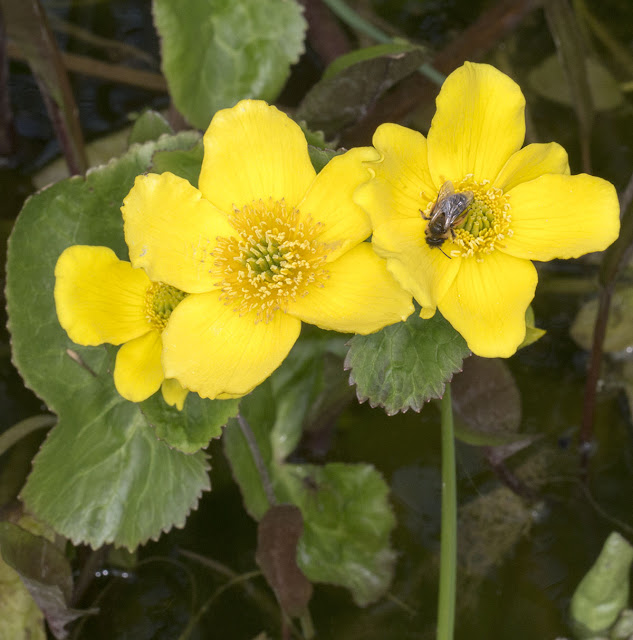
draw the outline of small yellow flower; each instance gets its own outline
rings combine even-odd
[[[381,158],[370,164],[375,177],[356,191],[355,200],[369,213],[374,230],[372,240],[378,254],[387,259],[388,269],[422,306],[421,317],[430,319],[437,309],[462,334],[473,352],[484,357],[508,357],[514,353],[525,337],[525,312],[534,296],[538,273],[530,260],[546,261],[556,258],[570,258],[605,249],[619,234],[619,206],[614,186],[602,179],[586,175],[570,176],[566,151],[556,143],[522,146],[525,133],[524,98],[516,82],[489,65],[467,63],[448,76],[437,99],[437,110],[426,139],[422,134],[394,124],[380,125],[372,141]],[[450,198],[450,185],[470,203],[462,217],[458,200],[436,204],[440,192]],[[455,218],[445,214],[447,205],[454,205]]]
[[[133,402],[142,402],[161,388],[165,402],[182,410],[187,392],[176,380],[165,379],[161,363],[162,340],[161,334],[172,311],[186,295],[174,287],[150,280],[142,269],[134,269],[130,263],[119,260],[113,251],[107,247],[75,245],[65,249],[56,263],[54,296],[59,322],[74,342],[88,347],[107,343],[121,346],[117,354],[114,372],[114,383],[121,396]]]
[[[215,115],[204,137],[205,155],[197,189],[183,179],[169,173],[139,176],[122,207],[126,238],[133,267],[142,267],[152,280],[164,282],[190,294],[172,313],[163,335],[163,366],[166,374],[207,398],[243,396],[276,370],[298,338],[302,321],[340,332],[369,333],[406,318],[413,311],[411,296],[400,288],[369,244],[363,242],[372,232],[366,214],[351,200],[355,188],[370,177],[362,162],[378,158],[374,148],[356,149],[332,159],[317,176],[310,161],[305,138],[299,126],[277,109],[261,101],[246,100]]]

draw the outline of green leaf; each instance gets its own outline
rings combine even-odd
[[[302,512],[305,529],[298,546],[298,565],[308,579],[344,586],[350,590],[355,601],[362,606],[376,600],[386,592],[392,579],[395,556],[389,544],[389,536],[396,522],[387,499],[388,487],[379,473],[371,465],[334,463],[323,466],[285,464],[271,454],[280,432],[274,430],[277,420],[272,384],[268,381],[242,400],[241,412],[248,420],[272,483],[277,502],[295,504]],[[223,442],[234,476],[240,487],[246,508],[256,520],[260,520],[269,508],[261,477],[255,465],[252,453],[236,421],[231,420],[225,431]]]
[[[170,172],[175,174],[188,180],[197,189],[199,176],[202,164],[204,151],[201,136],[196,132],[190,132],[192,143],[191,148],[187,149],[168,151],[158,151],[153,155],[152,162],[151,171],[160,174],[166,172]]]
[[[240,487],[246,509],[253,519],[259,521],[271,506],[266,495],[260,475],[254,461],[252,453],[243,435],[237,420],[232,418],[227,425],[222,440],[226,455],[229,460],[234,478]],[[240,412],[249,425],[254,434],[261,456],[266,467],[270,469],[272,460],[272,448],[270,436],[275,420],[275,405],[269,380],[268,379],[241,401]]]
[[[569,106],[574,106],[572,94],[567,76],[560,62],[558,55],[555,54],[546,58],[528,74],[528,81],[533,90],[548,100]],[[616,80],[606,68],[598,62],[591,58],[586,58],[586,70],[593,106],[598,111],[605,111],[617,108],[625,101]]]
[[[357,385],[357,395],[360,402],[368,400],[372,407],[382,406],[389,416],[410,409],[420,411],[423,405],[431,399],[443,397],[445,385],[461,367],[463,359],[471,354],[464,340],[438,312],[430,320],[422,320],[415,312],[406,321],[386,327],[379,332],[365,336],[355,335],[350,342],[350,348],[345,361],[346,368],[351,370],[350,382]]]
[[[356,51],[338,59],[327,69],[323,77],[307,94],[298,108],[296,115],[296,120],[304,120],[311,129],[323,131],[326,137],[331,137],[360,120],[384,92],[405,77],[412,73],[425,61],[426,53],[421,47],[405,43],[390,43]]]
[[[97,612],[94,610],[83,611],[71,609],[69,605],[72,595],[72,577],[70,564],[60,549],[47,539],[8,522],[0,522],[0,548],[4,561],[19,574],[20,578],[43,613],[55,637],[63,640],[68,636],[65,626],[72,621],[84,615]]]
[[[165,441],[168,445],[186,453],[194,453],[200,449],[207,446],[211,439],[221,437],[222,429],[229,419],[237,415],[240,400],[206,400],[194,393],[188,393],[182,412],[168,405],[163,400],[160,394],[155,394],[140,405],[141,410],[148,422],[156,428],[155,436]]]
[[[140,144],[156,140],[163,134],[173,134],[174,132],[172,128],[162,114],[153,110],[146,110],[135,120],[130,133],[128,141],[129,146],[138,143]]]
[[[629,574],[633,558],[633,546],[617,532],[612,532],[607,539],[596,561],[577,587],[571,600],[570,611],[573,622],[580,627],[581,632],[594,634],[608,630],[616,621],[620,613],[627,606],[629,595]]]
[[[293,0],[189,0],[185,11],[181,5],[170,0],[153,0],[154,22],[161,39],[162,61],[163,71],[176,107],[195,127],[205,129],[216,111],[233,105],[242,98],[260,98],[272,103],[278,96],[289,74],[290,66],[297,61],[304,48],[303,42],[306,26],[300,5]]]
[[[633,312],[633,286],[619,288],[613,295],[607,325],[606,334],[603,346],[604,351],[608,353],[625,351],[633,345],[633,326],[631,319]],[[570,331],[572,337],[584,350],[592,350],[593,336],[599,305],[599,298],[593,298],[582,306],[572,324]]]
[[[336,150],[319,148],[309,145],[308,148],[310,159],[315,170],[318,173],[324,168],[331,159],[337,155],[344,153],[344,149]]]
[[[64,536],[97,547],[109,542],[131,548],[175,526],[182,526],[190,510],[196,507],[201,492],[210,489],[205,454],[186,455],[156,438],[156,432],[189,451],[207,434],[217,433],[217,408],[201,410],[195,403],[193,416],[184,415],[173,431],[162,419],[171,420],[170,411],[151,413],[152,426],[140,406],[126,401],[117,394],[112,381],[114,347],[82,347],[71,342],[57,321],[53,297],[54,269],[59,254],[72,244],[104,245],[112,248],[122,260],[128,257],[123,235],[120,205],[138,175],[149,169],[155,151],[191,148],[191,134],[186,133],[163,137],[157,142],[134,146],[125,156],[89,173],[85,178],[75,177],[56,184],[28,199],[16,223],[8,247],[6,294],[14,361],[29,388],[33,389],[60,418],[36,457],[22,496],[29,510]],[[182,432],[203,415],[213,418],[209,425],[197,424],[190,434]]]
[[[332,463],[322,467],[311,465],[283,465],[275,469],[276,490],[279,500],[297,505],[302,512],[305,530],[298,547],[298,565],[311,581],[335,584],[348,588],[358,606],[365,606],[379,599],[386,591],[392,580],[396,553],[389,547],[389,536],[396,523],[388,501],[388,487],[382,477],[371,465]]]

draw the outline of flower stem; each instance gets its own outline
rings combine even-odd
[[[442,494],[441,517],[441,547],[438,610],[437,640],[452,640],[454,631],[456,580],[457,548],[457,511],[454,433],[450,384],[448,382],[441,404],[442,456]]]

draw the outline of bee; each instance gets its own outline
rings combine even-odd
[[[472,191],[467,191],[455,193],[452,181],[446,181],[441,187],[428,217],[420,210],[422,217],[429,222],[425,230],[426,242],[431,248],[437,247],[450,258],[442,249],[442,245],[450,236],[455,237],[454,228],[463,221],[467,210],[473,200],[474,195]]]

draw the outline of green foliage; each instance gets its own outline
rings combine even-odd
[[[365,336],[354,336],[350,342],[350,348],[345,363],[346,368],[351,370],[350,381],[356,385],[358,399],[362,402],[369,400],[371,407],[382,406],[389,415],[410,409],[420,411],[423,405],[431,399],[442,397],[446,382],[461,368],[462,360],[471,353],[464,340],[438,312],[430,320],[423,320],[414,312],[406,322],[389,326],[376,333]]]
[[[297,120],[304,120],[311,129],[322,130],[326,137],[335,135],[361,118],[380,96],[397,82],[413,72],[424,62],[425,53],[422,48],[406,43],[392,43],[355,51],[336,60],[326,71],[323,77],[307,94],[297,110],[296,116]]]
[[[18,575],[32,597],[44,614],[51,630],[56,638],[63,639],[69,636],[64,627],[70,622],[93,611],[82,611],[69,608],[73,584],[70,564],[62,551],[46,538],[32,533],[21,527],[8,522],[0,522],[0,549],[4,560]],[[35,635],[39,633],[37,629],[33,629]]]
[[[154,0],[153,5],[155,24],[161,38],[163,71],[176,107],[196,128],[205,129],[216,111],[233,105],[242,98],[259,98],[272,102],[280,92],[289,74],[290,66],[297,61],[303,50],[303,42],[306,26],[300,5],[294,0],[189,0],[184,11],[181,4],[168,0]]]
[[[570,609],[572,620],[583,634],[596,634],[608,630],[616,621],[620,613],[627,606],[629,594],[629,575],[633,557],[633,546],[617,532],[612,532],[607,539],[596,561],[577,587],[572,598]]]
[[[388,542],[395,520],[388,502],[388,486],[372,465],[331,463],[322,467],[309,464],[288,464],[284,459],[292,450],[318,403],[307,399],[326,396],[334,405],[337,401],[330,375],[314,375],[319,359],[327,359],[327,354],[316,355],[318,342],[304,344],[300,341],[288,361],[265,383],[242,401],[241,412],[253,431],[277,501],[297,505],[303,517],[304,531],[298,546],[298,565],[310,581],[320,581],[347,587],[358,605],[364,606],[384,595],[392,579],[395,555]],[[226,453],[242,493],[246,508],[255,519],[260,520],[271,506],[250,448],[236,420],[230,420],[223,437]],[[306,353],[312,350],[315,355],[306,358]]]
[[[136,177],[150,168],[155,151],[188,150],[199,136],[185,133],[174,136],[162,136],[159,142],[134,146],[125,156],[91,172],[86,178],[77,177],[62,181],[28,199],[15,225],[8,248],[7,297],[14,361],[26,382],[60,418],[34,460],[33,470],[21,495],[29,510],[65,537],[97,547],[109,542],[131,548],[175,526],[182,526],[189,511],[195,507],[202,491],[209,489],[208,464],[202,451],[188,456],[219,434],[222,423],[238,409],[235,401],[206,401],[190,399],[179,417],[156,396],[139,406],[118,396],[112,381],[114,347],[81,347],[71,342],[58,323],[53,299],[54,269],[59,254],[72,244],[109,245],[122,260],[128,257],[123,235],[120,205]]]
[[[156,140],[163,134],[172,134],[174,133],[172,128],[161,113],[151,110],[147,110],[138,117],[134,123],[128,139],[129,145],[136,144],[140,144]]]
[[[152,172],[160,174],[166,172],[170,172],[188,180],[193,186],[197,188],[200,171],[204,152],[202,140],[198,133],[189,132],[192,142],[191,148],[187,149],[168,151],[158,151],[153,155],[151,169]]]

